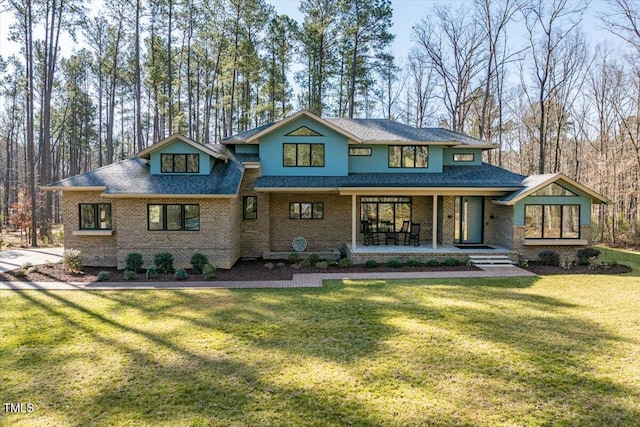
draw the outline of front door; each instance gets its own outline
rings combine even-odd
[[[483,243],[484,202],[484,198],[480,196],[460,196],[455,198],[455,223],[454,242],[461,244],[478,244]]]

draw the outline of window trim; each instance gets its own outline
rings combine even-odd
[[[453,153],[453,161],[457,163],[468,163],[475,162],[475,153]],[[457,160],[456,157],[459,156],[471,156],[471,160]]]
[[[370,147],[349,147],[349,151],[347,155],[356,157],[365,156],[372,156],[372,148]],[[366,154],[355,154],[355,150],[364,150],[368,153]]]
[[[429,145],[388,145],[388,168],[393,169],[429,169]],[[406,148],[413,148],[413,166],[406,166],[404,163],[404,157],[402,152]],[[425,166],[417,166],[416,156],[418,147],[426,150],[426,159]],[[396,147],[400,148],[400,166],[391,166],[391,155],[392,149],[396,148]]]
[[[258,203],[257,196],[244,196],[243,199],[243,220],[248,221],[256,221],[258,218]],[[254,199],[253,205],[254,209],[254,213],[253,217],[251,217],[247,216],[247,203],[248,199]]]
[[[163,174],[196,174],[200,173],[200,161],[198,153],[160,153],[160,172]],[[185,156],[185,172],[175,172],[175,156]],[[188,156],[196,156],[196,161],[197,167],[196,171],[189,171],[188,167],[189,163],[188,160]],[[163,156],[171,156],[172,160],[171,161],[171,171],[165,171],[163,167]]]
[[[283,143],[282,148],[282,161],[283,167],[325,167],[325,160],[326,152],[324,143]],[[309,165],[300,165],[299,162],[300,158],[299,151],[299,146],[303,145],[309,145]],[[286,165],[285,146],[295,146],[295,165]],[[313,146],[321,146],[322,148],[321,165],[313,165]]]
[[[289,220],[321,220],[325,219],[324,210],[324,202],[289,202]],[[311,205],[310,214],[311,212],[311,217],[303,217],[302,214],[303,210],[302,209],[302,205],[307,205]],[[292,205],[298,205],[298,210],[299,216],[292,216]],[[315,216],[316,206],[318,204],[321,208],[321,216],[317,217]]]
[[[78,208],[78,212],[79,230],[86,231],[98,231],[103,230],[108,231],[113,230],[113,221],[112,208],[111,203],[79,203]],[[94,223],[97,227],[89,228],[83,227],[82,220],[82,207],[85,205],[89,205],[93,206],[94,210],[93,217]],[[111,226],[107,228],[103,228],[99,226],[100,222],[99,213],[99,206],[101,205],[108,206],[110,221]]]
[[[201,230],[200,223],[200,205],[193,203],[180,204],[176,203],[169,203],[165,204],[159,203],[147,203],[147,231],[154,232],[197,232]],[[181,224],[179,229],[167,229],[167,206],[180,206],[180,220]],[[198,206],[198,229],[186,229],[186,206]],[[150,224],[150,208],[153,206],[162,206],[162,229],[151,229]]]
[[[525,204],[524,209],[525,223],[524,225],[526,226],[527,206],[540,206],[542,209],[542,214],[541,221],[542,225],[541,230],[541,237],[526,237],[526,229],[524,239],[527,240],[563,240],[572,241],[581,239],[581,231],[582,226],[581,221],[581,204],[565,204],[549,203],[545,204],[535,203],[530,204]],[[545,206],[560,206],[560,236],[545,237]],[[563,237],[564,211],[564,206],[577,207],[578,209],[577,213],[578,221],[578,235],[575,237]]]

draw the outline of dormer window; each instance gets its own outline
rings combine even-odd
[[[161,173],[199,173],[199,154],[161,154]]]

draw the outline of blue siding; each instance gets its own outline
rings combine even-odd
[[[243,154],[258,154],[259,152],[259,146],[256,144],[236,144],[235,147],[236,153]]]
[[[441,146],[429,146],[428,159],[428,168],[389,168],[388,149],[388,145],[377,145],[355,144],[350,147],[368,147],[372,148],[372,156],[349,156],[349,172],[354,173],[371,173],[375,172],[382,173],[442,173],[443,160],[442,155],[443,151]]]
[[[157,151],[150,154],[150,170],[151,174],[161,174],[161,154],[199,154],[199,171],[198,175],[206,175],[210,174],[213,167],[215,159],[208,154],[180,140],[175,141],[163,147]],[[181,174],[172,174],[175,175],[183,175]],[[191,176],[195,174],[187,174]]]
[[[346,137],[316,122],[305,117],[300,118],[259,139],[259,153],[261,161],[261,175],[266,176],[348,176],[348,143]],[[320,143],[324,144],[325,157],[324,162],[324,167],[283,167],[283,143]],[[305,126],[323,135],[321,136],[284,136],[301,126]]]
[[[463,149],[451,147],[445,147],[443,151],[443,164],[446,166],[466,166],[464,165],[473,166],[478,166],[482,164],[482,149]],[[454,162],[453,158],[454,154],[474,154],[474,162]]]

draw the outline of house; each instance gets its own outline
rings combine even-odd
[[[502,253],[515,260],[520,253],[532,260],[541,249],[574,250],[589,244],[591,237],[591,205],[609,200],[561,173],[526,177],[482,162],[482,151],[494,149],[495,145],[442,128],[416,128],[388,120],[374,119],[328,119],[302,110],[280,121],[231,136],[219,144],[203,145],[177,134],[156,143],[130,159],[51,184],[43,189],[62,191],[65,246],[82,250],[87,265],[123,267],[127,253],[140,252],[149,265],[158,251],[173,252],[177,265],[187,266],[192,253],[202,252],[218,267],[229,268],[241,257],[283,258],[294,249],[326,256],[341,253],[359,262],[369,259],[459,257],[464,260],[469,254]],[[396,236],[409,223],[421,225],[418,244],[409,246],[382,238],[379,245],[364,245],[365,234],[389,232]]]

